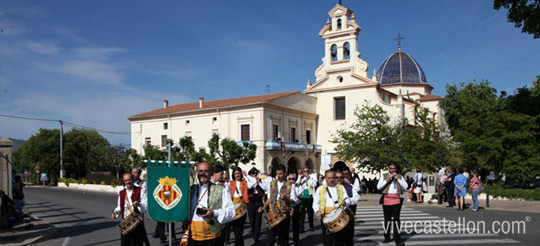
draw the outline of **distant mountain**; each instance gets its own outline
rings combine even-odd
[[[9,139],[14,142],[13,143],[12,152],[15,152],[22,144],[26,142],[26,140],[22,140],[9,138]]]

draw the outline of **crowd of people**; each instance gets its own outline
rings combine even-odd
[[[273,245],[277,242],[281,246],[289,245],[290,229],[292,224],[292,241],[299,246],[300,233],[314,230],[314,219],[321,220],[322,228],[321,234],[324,245],[353,245],[354,225],[354,216],[357,204],[360,198],[362,181],[347,167],[327,170],[321,180],[310,168],[304,167],[297,173],[288,171],[284,165],[275,166],[272,175],[266,175],[255,168],[250,169],[247,173],[239,167],[233,169],[231,175],[220,165],[211,166],[204,161],[196,166],[197,184],[190,186],[190,208],[188,220],[183,223],[183,245],[226,245],[244,246],[244,224],[249,220],[249,230],[256,244]],[[140,177],[141,171],[136,168],[123,176],[124,185],[118,189],[118,201],[111,217],[125,219],[133,213],[142,215],[147,211],[146,184]],[[144,223],[140,223],[129,233],[121,235],[121,245],[149,245]],[[162,243],[166,242],[164,222],[158,222],[154,236],[159,238]],[[264,242],[260,241],[263,221],[268,225],[268,240]],[[348,218],[346,225],[334,222],[341,218]],[[381,183],[378,179],[375,188]],[[235,235],[231,241],[231,233]]]
[[[400,176],[395,164],[388,165],[388,172],[383,174],[377,179],[360,178],[346,166],[325,171],[323,177],[319,177],[308,167],[304,167],[297,173],[288,171],[284,165],[277,165],[271,175],[266,175],[255,168],[250,169],[247,173],[237,166],[230,175],[221,164],[212,166],[205,162],[196,166],[197,183],[190,187],[190,208],[188,220],[183,223],[183,245],[244,245],[244,224],[249,221],[249,232],[257,245],[273,245],[277,242],[281,246],[288,245],[292,224],[292,241],[299,246],[299,235],[309,230],[314,231],[314,219],[320,219],[322,229],[321,235],[324,246],[339,245],[353,245],[354,221],[356,206],[362,193],[381,193],[380,202],[383,208],[384,221],[387,226],[393,224],[393,238],[390,230],[385,230],[383,243],[394,241],[398,246],[403,244],[398,232],[400,223],[399,217],[403,201],[402,194],[409,190],[411,200],[423,202],[423,195],[426,191],[426,179],[418,168],[413,178]],[[440,203],[447,202],[449,207],[456,207],[460,210],[464,210],[467,187],[472,190],[474,204],[473,210],[478,211],[478,194],[482,188],[482,184],[475,170],[470,179],[467,170],[441,166],[438,177],[437,198]],[[141,170],[136,168],[123,176],[124,185],[118,191],[118,203],[111,217],[127,218],[131,213],[143,215],[147,210],[146,195],[146,183],[140,178]],[[140,223],[132,232],[121,236],[121,245],[149,245],[144,223]],[[158,222],[154,234],[163,244],[166,240],[164,222]],[[267,242],[261,242],[261,228],[264,220],[270,229]],[[335,223],[349,217],[346,223]],[[230,240],[233,233],[235,240]],[[173,232],[172,239],[176,238]]]

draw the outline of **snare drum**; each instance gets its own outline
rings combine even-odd
[[[340,207],[333,210],[329,214],[325,215],[323,219],[323,223],[326,225],[327,229],[330,233],[334,233],[338,232],[344,228],[346,227],[350,220],[350,215],[346,212],[346,208],[344,208]]]
[[[266,222],[270,228],[273,228],[283,221],[283,220],[287,217],[278,210],[277,208],[272,211],[264,215],[264,218]]]
[[[247,214],[247,206],[244,202],[240,202],[242,203],[235,204],[235,215],[233,219],[233,221],[238,219],[242,217]]]
[[[121,221],[117,226],[121,231],[122,235],[126,235],[128,234],[140,224],[142,220],[143,220],[141,216],[137,215],[138,214],[131,213],[131,214]]]

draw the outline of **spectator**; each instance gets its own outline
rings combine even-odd
[[[418,168],[417,167],[416,172],[417,172],[414,179],[414,192],[416,195],[417,201],[415,202],[420,203],[424,202],[423,201],[422,196],[423,185],[422,170]]]
[[[14,191],[13,195],[15,208],[20,212],[22,212],[22,210],[25,205],[24,195],[23,188],[25,186],[20,175],[16,175],[14,178],[14,186],[13,191]]]
[[[459,210],[464,210],[464,198],[466,195],[467,186],[466,188],[467,180],[467,179],[463,174],[464,169],[460,169],[460,174],[456,175],[454,179],[454,184],[455,188],[454,193],[456,194],[457,208]]]
[[[473,208],[472,210],[476,212],[479,208],[478,197],[478,195],[482,189],[482,183],[480,179],[479,180],[477,172],[478,171],[474,170],[471,172],[473,176],[470,182],[470,185],[472,193],[473,204]]]
[[[448,174],[448,178],[446,179],[445,186],[447,191],[448,201],[448,206],[446,207],[452,207],[455,205],[454,192],[454,179],[456,175],[455,172],[455,168],[450,166]]]

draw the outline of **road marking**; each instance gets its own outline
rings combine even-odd
[[[67,237],[64,239],[64,243],[63,241],[62,246],[64,246],[68,245],[69,241],[69,237]]]

